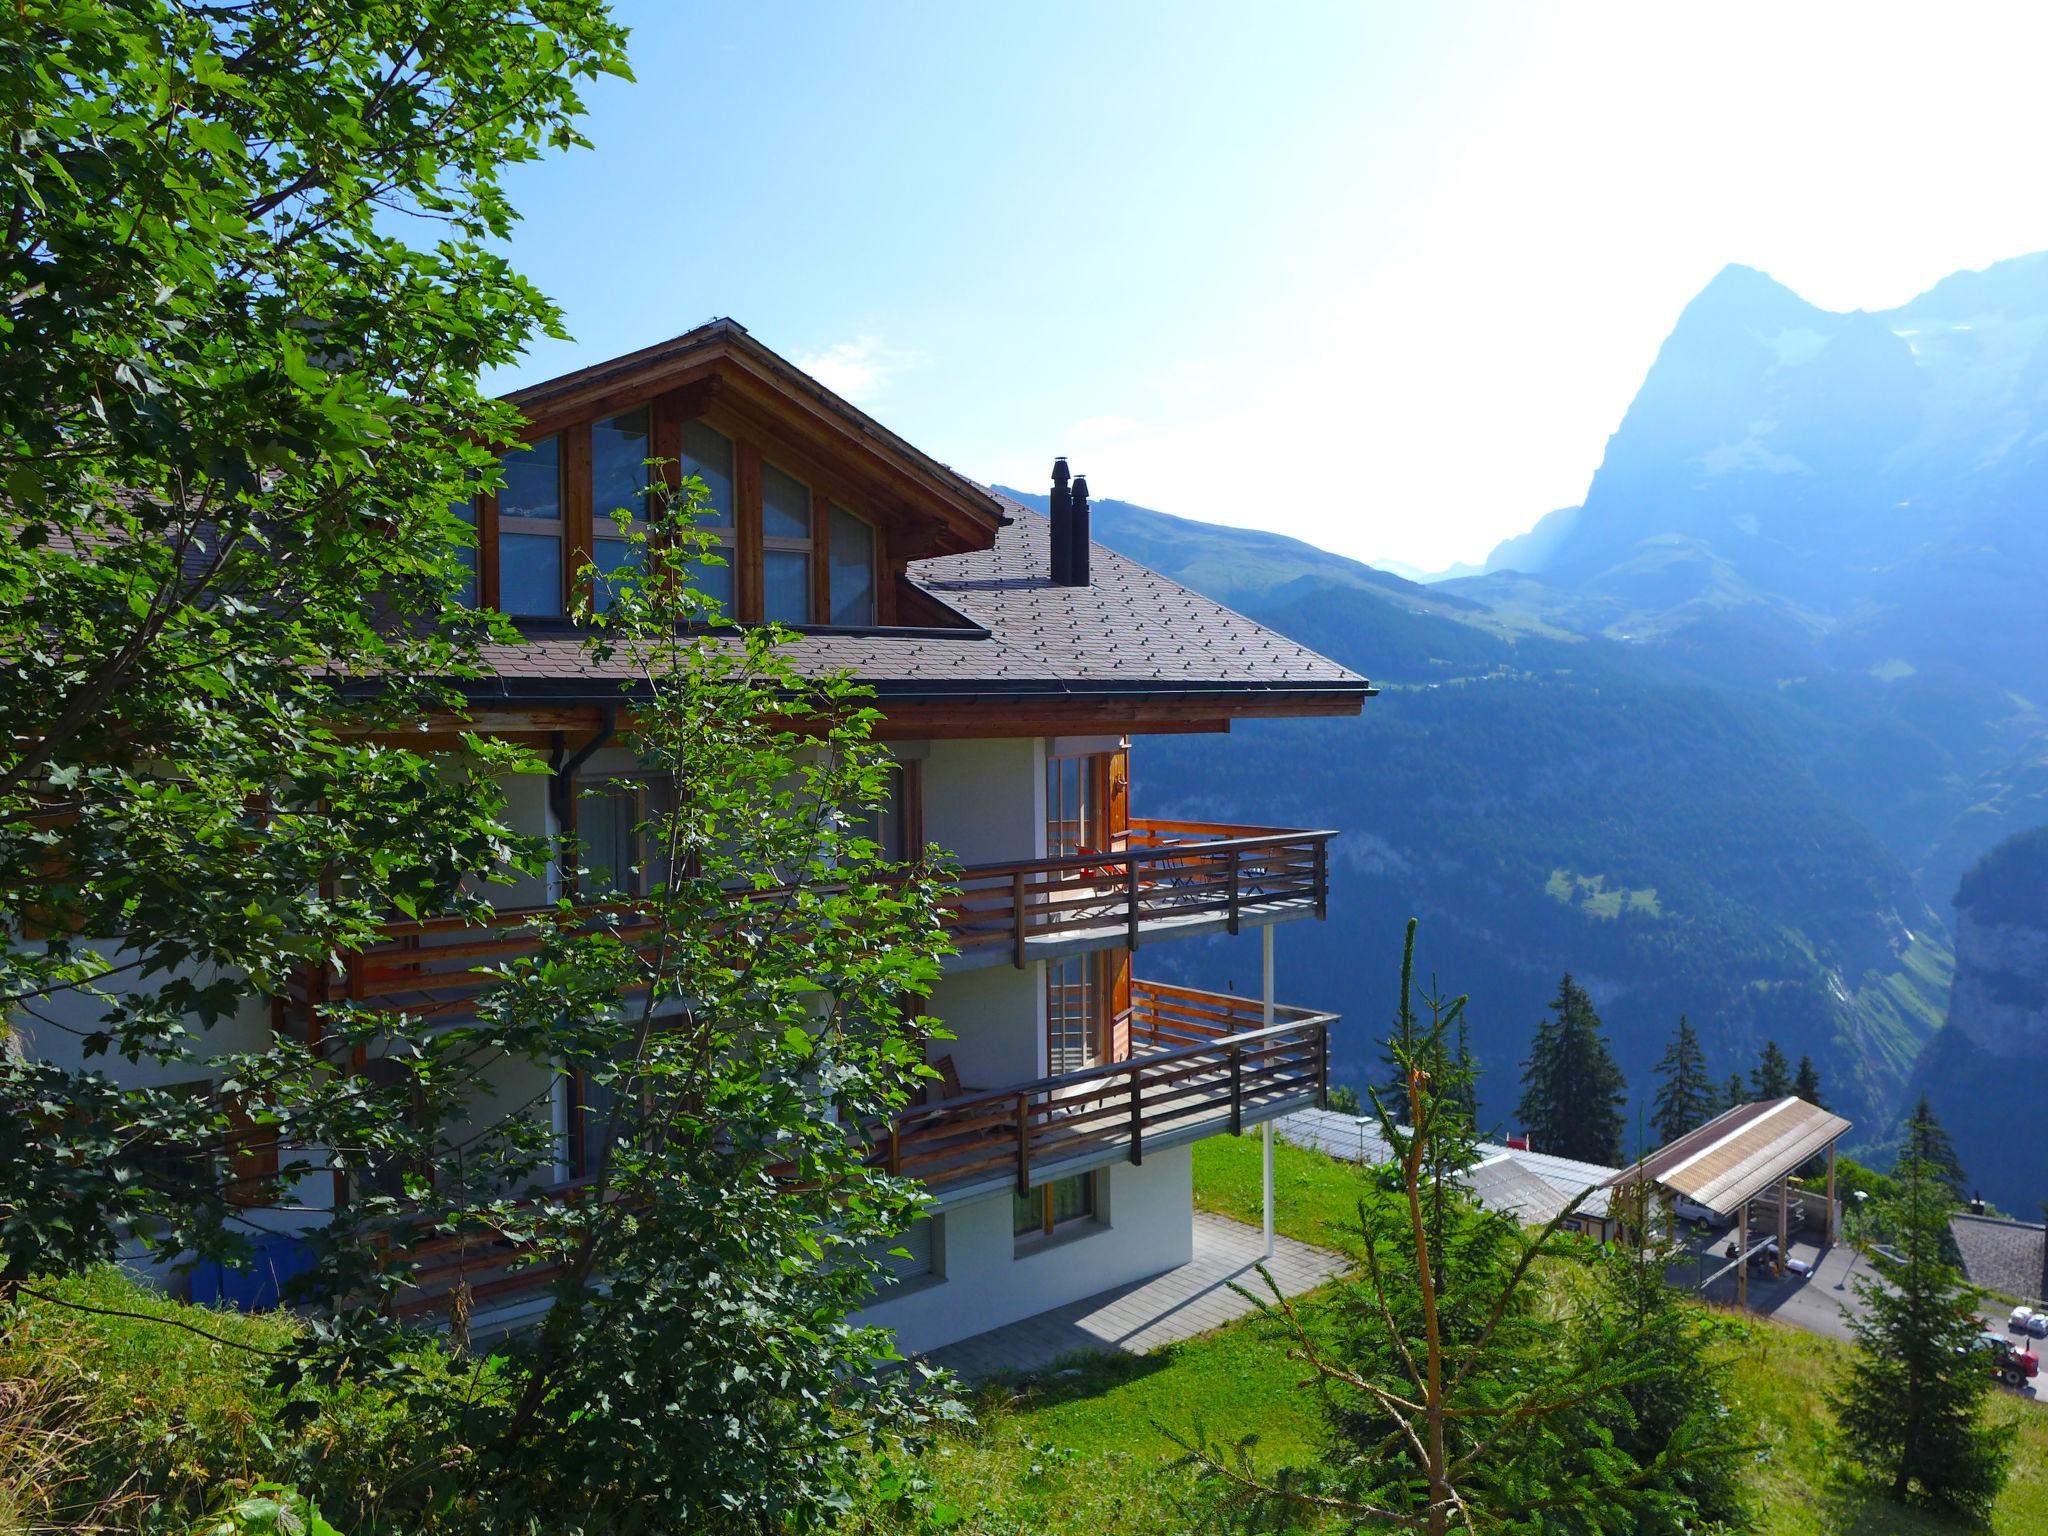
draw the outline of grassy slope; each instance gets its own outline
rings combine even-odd
[[[940,1495],[962,1514],[961,1529],[991,1535],[1022,1531],[1174,1533],[1200,1528],[1200,1507],[1167,1429],[1186,1433],[1199,1423],[1220,1440],[1255,1433],[1254,1461],[1266,1469],[1313,1452],[1319,1430],[1315,1402],[1272,1323],[1254,1319],[1144,1359],[1078,1362],[1066,1373],[983,1396],[977,1430],[946,1440],[926,1465]],[[1843,1345],[1758,1320],[1731,1347],[1731,1396],[1737,1416],[1766,1448],[1751,1473],[1765,1536],[1936,1536],[1959,1528],[1889,1504],[1829,1475],[1835,1461],[1823,1392],[1849,1358]],[[1355,1252],[1348,1229],[1358,1175],[1350,1166],[1283,1144],[1276,1152],[1277,1225],[1289,1235]],[[2048,1531],[2048,1413],[2001,1395],[1995,1409],[2022,1429],[2012,1476],[1992,1528],[2003,1536]],[[1195,1149],[1197,1204],[1242,1219],[1257,1220],[1258,1144],[1250,1137],[1207,1141]]]

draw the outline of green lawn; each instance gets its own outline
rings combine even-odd
[[[1199,1425],[1220,1440],[1255,1434],[1254,1462],[1265,1469],[1313,1454],[1320,1428],[1314,1392],[1300,1384],[1305,1371],[1285,1358],[1285,1332],[1270,1320],[1252,1319],[1144,1359],[1081,1357],[1042,1378],[984,1392],[974,1429],[947,1436],[921,1466],[958,1530],[991,1536],[1040,1531],[1166,1536],[1205,1528],[1201,1496],[1167,1431],[1189,1432]],[[1751,1470],[1761,1532],[1771,1536],[1939,1536],[1962,1528],[1896,1506],[1840,1480],[1822,1391],[1843,1369],[1849,1351],[1837,1343],[1760,1320],[1744,1323],[1730,1343],[1733,1408],[1748,1434],[1765,1447]],[[1286,1235],[1356,1253],[1354,1209],[1361,1176],[1355,1167],[1283,1143],[1276,1148],[1276,1224]],[[2048,1411],[2001,1395],[1995,1410],[2022,1428],[2014,1472],[1991,1527],[2000,1536],[2035,1536],[2048,1530]],[[1260,1160],[1256,1137],[1212,1139],[1195,1148],[1195,1193],[1198,1206],[1255,1223],[1259,1214]],[[871,1532],[918,1528],[869,1509],[858,1523]]]

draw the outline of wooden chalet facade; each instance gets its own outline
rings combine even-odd
[[[963,866],[945,918],[956,948],[928,1006],[955,1036],[943,1044],[944,1095],[904,1111],[877,1142],[876,1157],[927,1184],[934,1205],[904,1241],[913,1257],[864,1315],[919,1352],[1186,1262],[1193,1250],[1190,1143],[1323,1102],[1332,1015],[1261,998],[1211,994],[1146,978],[1143,955],[1154,944],[1197,934],[1263,934],[1269,982],[1274,927],[1327,911],[1328,831],[1153,819],[1131,801],[1132,744],[1150,732],[1226,731],[1238,718],[1356,713],[1371,687],[1346,669],[1088,540],[1085,486],[1059,490],[1051,521],[933,461],[723,320],[685,336],[508,396],[527,418],[529,451],[508,456],[505,489],[476,503],[475,597],[515,618],[524,643],[491,651],[491,677],[471,685],[468,727],[549,749],[559,771],[506,784],[519,830],[601,847],[636,815],[594,790],[637,766],[615,739],[621,680],[591,662],[570,622],[573,572],[623,552],[609,509],[639,505],[650,457],[703,478],[728,564],[718,593],[738,620],[793,624],[799,666],[855,672],[873,691],[883,737],[902,766],[885,840],[902,853],[936,842]],[[530,943],[520,926],[568,889],[556,873],[500,891],[498,924],[394,923],[383,942],[283,999],[253,1000],[248,1028],[311,1032],[330,998],[459,1015],[487,967]],[[572,1083],[500,1084],[507,1099],[553,1096],[564,1183],[581,1165],[568,1111]],[[478,1298],[511,1327],[536,1301],[530,1286]]]

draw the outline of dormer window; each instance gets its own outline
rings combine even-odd
[[[874,527],[841,506],[834,505],[829,512],[829,622],[834,625],[869,626],[876,624],[876,543]]]
[[[564,539],[560,437],[553,434],[503,456],[503,485],[497,497],[497,608],[515,617],[560,617],[564,612]]]
[[[633,532],[645,533],[647,522],[648,461],[652,454],[649,410],[644,407],[595,423],[591,430],[592,516],[593,561],[601,578],[594,593],[595,607],[601,612],[608,610],[613,595],[609,577],[638,560],[638,547],[630,542],[615,517],[621,508],[633,515]]]
[[[698,528],[715,536],[719,556],[726,562],[722,567],[698,566],[694,572],[700,589],[718,601],[727,616],[734,616],[738,559],[738,528],[734,482],[734,446],[731,440],[700,420],[692,419],[681,423],[681,469],[684,476],[702,479],[708,494]]]
[[[763,619],[798,626],[812,621],[812,550],[813,546],[811,492],[808,485],[770,463],[764,463],[762,475],[762,557]]]

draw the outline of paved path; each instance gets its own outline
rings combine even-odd
[[[1859,1252],[1846,1243],[1826,1247],[1794,1238],[1789,1255],[1815,1263],[1815,1273],[1805,1278],[1770,1279],[1768,1270],[1752,1275],[1748,1292],[1750,1310],[1777,1321],[1844,1342],[1854,1342],[1848,1320],[1861,1310],[1855,1283],[1870,1273],[1870,1266]],[[1729,1262],[1723,1252],[1731,1232],[1721,1230],[1708,1239],[1705,1265],[1689,1258],[1668,1271],[1673,1284],[1695,1288],[1698,1276]],[[1732,1272],[1714,1281],[1702,1294],[1713,1302],[1733,1308],[1736,1298],[1736,1277]],[[2048,1371],[2018,1389],[2015,1395],[2048,1406]],[[1987,1329],[2006,1336],[2010,1310],[1994,1307],[1983,1309]],[[2045,1353],[2042,1341],[2027,1341],[2036,1354]]]
[[[1254,1267],[1264,1255],[1260,1229],[1199,1210],[1194,1217],[1194,1253],[1191,1262],[1163,1273],[940,1348],[927,1358],[968,1378],[1036,1371],[1065,1355],[1086,1350],[1119,1350],[1136,1355],[1213,1330],[1255,1309],[1229,1285],[1234,1282],[1260,1295],[1266,1290]],[[1277,1235],[1275,1255],[1266,1267],[1286,1295],[1298,1295],[1329,1281],[1348,1267],[1344,1256]]]

